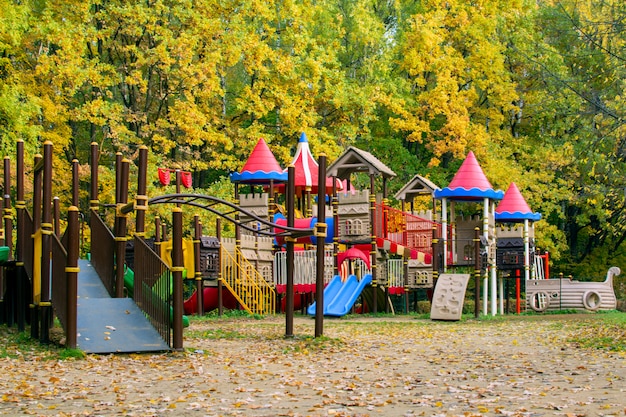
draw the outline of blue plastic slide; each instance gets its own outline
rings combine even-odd
[[[340,275],[336,275],[329,283],[324,290],[323,294],[324,306],[324,310],[328,305],[335,297],[342,287],[342,283]],[[316,315],[316,304],[315,302],[307,308],[307,313],[310,315]]]
[[[367,274],[359,281],[355,275],[350,275],[347,280],[343,283],[339,280],[340,287],[338,291],[331,289],[328,294],[333,296],[326,298],[326,289],[324,292],[324,315],[340,317],[346,315],[350,310],[363,290],[365,286],[371,283],[372,278],[371,274]],[[315,303],[307,310],[310,315],[315,315]],[[339,278],[335,277],[328,286],[327,289]]]

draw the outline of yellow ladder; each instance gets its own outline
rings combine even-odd
[[[276,295],[274,290],[252,263],[245,258],[240,250],[236,247],[234,256],[222,247],[221,249],[221,278],[223,283],[248,313],[264,315],[275,313],[275,305]]]

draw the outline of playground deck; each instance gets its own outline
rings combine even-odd
[[[78,276],[77,347],[87,353],[95,353],[99,354],[110,353],[155,352],[171,350],[161,337],[132,299],[128,298],[111,298],[91,264],[86,260],[79,260],[80,272]]]

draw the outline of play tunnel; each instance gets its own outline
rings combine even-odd
[[[313,229],[318,222],[317,217],[313,217],[309,218],[294,219],[294,227],[298,229]],[[334,219],[331,217],[326,217],[325,222],[327,225],[327,234],[323,243],[329,244],[333,244],[334,232]],[[312,235],[310,236],[300,237],[295,242],[299,244],[308,244],[317,245],[317,238]],[[274,216],[274,223],[280,226],[287,226],[287,220],[282,214],[278,213]],[[285,242],[284,236],[276,236],[276,242],[279,246],[283,246]],[[281,233],[285,231],[279,227],[275,227],[275,233]]]

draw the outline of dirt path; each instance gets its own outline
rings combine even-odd
[[[2,371],[0,415],[84,416],[378,416],[626,416],[626,378],[625,355],[581,348],[569,341],[584,325],[582,319],[550,316],[542,320],[517,320],[451,323],[405,318],[341,320],[325,320],[323,340],[311,341],[315,322],[308,318],[296,318],[294,339],[284,339],[284,318],[196,322],[186,331],[184,353],[156,355],[126,355],[90,356],[86,360],[45,362],[5,359],[0,361]]]

